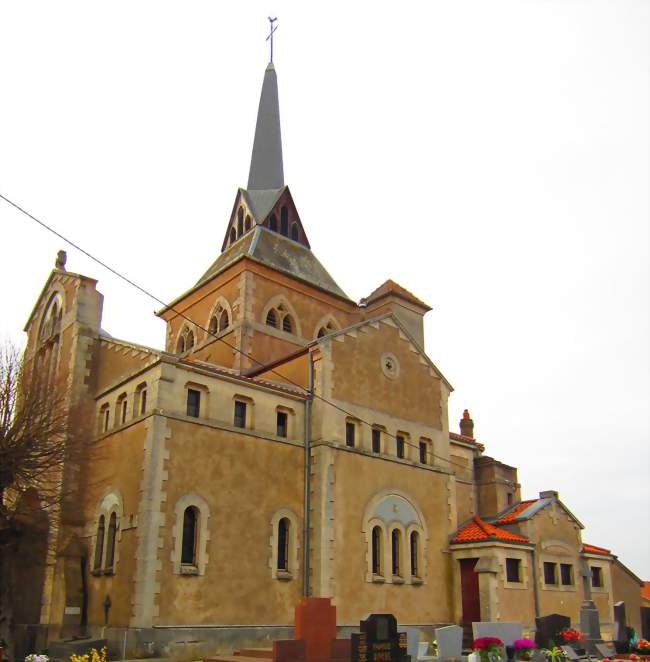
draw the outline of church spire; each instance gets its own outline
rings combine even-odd
[[[277,78],[274,66],[271,61],[266,68],[260,100],[247,189],[253,190],[281,189],[284,185],[282,150],[278,95]]]

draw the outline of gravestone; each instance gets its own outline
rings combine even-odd
[[[620,601],[615,603],[613,608],[615,624],[613,642],[617,653],[629,653],[629,637],[626,625],[625,603]]]
[[[294,618],[294,639],[305,641],[305,653],[307,662],[321,662],[330,659],[332,642],[336,637],[336,609],[329,598],[323,598],[303,597],[295,607]]]
[[[504,622],[476,622],[472,623],[473,637],[475,639],[482,637],[495,637],[501,640],[504,645],[501,660],[508,660],[508,654],[507,647],[513,648],[514,641],[523,637],[523,625],[519,622]],[[513,649],[510,653],[514,653]]]
[[[604,659],[607,658],[611,658],[615,657],[615,651],[606,644],[596,644],[595,646],[598,656]]]
[[[434,629],[435,633],[438,654],[437,657],[444,662],[447,660],[461,660],[462,651],[463,629],[464,628],[454,625]]]
[[[360,622],[360,633],[352,633],[351,638],[351,662],[410,662],[410,658],[407,652],[407,638],[405,633],[398,633],[396,618],[391,614],[371,614],[367,619]]]
[[[536,628],[535,640],[539,648],[548,648],[551,646],[550,642],[559,643],[557,635],[563,629],[571,626],[571,621],[569,617],[559,614],[549,614],[551,615],[535,618]]]

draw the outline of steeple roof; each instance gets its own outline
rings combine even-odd
[[[251,191],[260,191],[283,188],[284,182],[281,135],[279,109],[277,78],[274,65],[269,63],[265,72],[260,100],[247,189]]]

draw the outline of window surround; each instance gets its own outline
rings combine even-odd
[[[118,396],[116,401],[114,423],[114,427],[118,427],[125,424],[127,422],[128,406],[128,396],[125,391]]]
[[[327,314],[319,319],[314,328],[314,331],[312,335],[313,338],[320,338],[330,333],[340,330],[340,325],[334,316],[330,314]],[[320,336],[321,330],[323,332]]]
[[[410,435],[404,431],[398,430],[395,435],[394,444],[395,442],[395,456],[399,459],[409,460],[410,439]],[[401,438],[403,441],[403,453],[402,457],[399,456],[398,451],[398,438]]]
[[[201,576],[205,574],[205,569],[209,560],[207,548],[210,537],[208,522],[210,516],[208,504],[201,496],[195,493],[187,493],[178,499],[174,507],[175,518],[172,533],[173,540],[171,553],[172,569],[173,574],[191,576]],[[196,538],[196,565],[181,564],[183,533],[184,511],[189,507],[195,508],[198,514]]]
[[[395,489],[387,489],[378,493],[369,501],[364,513],[362,530],[366,547],[366,572],[365,581],[371,583],[401,584],[418,586],[425,582],[427,570],[426,550],[428,538],[427,528],[422,511],[407,494]],[[402,499],[413,511],[417,522],[411,521],[407,525],[393,519],[387,520],[374,514],[386,499],[391,498]],[[401,554],[400,565],[401,576],[392,576],[391,540],[390,532],[397,527],[401,532],[400,550]],[[372,556],[372,531],[375,526],[380,527],[382,533],[381,542],[381,553],[380,566],[383,572],[378,575],[373,573]],[[418,576],[411,575],[410,538],[412,532],[418,532]]]
[[[270,547],[269,566],[271,573],[271,577],[276,580],[289,581],[299,577],[299,555],[298,534],[300,521],[294,511],[288,508],[281,508],[273,514],[270,521],[271,533],[269,540]],[[287,570],[277,568],[278,560],[279,526],[280,520],[286,519],[290,522],[288,547]]]
[[[109,488],[102,498],[96,511],[96,516],[93,522],[93,529],[90,547],[93,551],[91,574],[97,576],[102,574],[107,575],[115,575],[118,567],[119,559],[120,543],[122,535],[122,529],[123,503],[121,493],[115,488]],[[112,514],[115,514],[116,527],[114,540],[113,561],[110,567],[106,565],[108,555],[109,535],[109,528]],[[104,529],[103,542],[101,546],[101,563],[95,568],[95,562],[97,547],[97,538],[99,523],[102,516],[104,517]]]
[[[499,560],[499,577],[505,589],[522,590],[529,588],[530,562],[530,555],[517,549],[513,546],[502,550],[498,556]],[[508,558],[519,561],[520,582],[510,582],[507,577],[506,560]],[[544,587],[543,580],[543,566],[540,566],[539,579],[542,587]]]
[[[213,306],[208,316],[205,328],[211,330],[211,333],[205,332],[205,339],[207,341],[213,339],[212,332],[218,335],[227,330],[231,330],[233,325],[233,318],[232,309],[228,301],[223,296],[219,296],[215,301]],[[228,326],[222,326],[222,315],[224,311],[228,317]],[[213,318],[216,318],[217,324],[216,330],[211,329],[211,322]]]
[[[350,448],[360,448],[362,439],[361,433],[362,427],[359,420],[348,416],[345,420],[344,444]],[[348,444],[348,425],[353,426],[354,434],[353,444]]]
[[[64,304],[62,292],[55,291],[50,297],[44,309],[39,326],[38,335],[39,344],[48,340],[60,332],[62,317],[63,316]]]
[[[197,343],[197,335],[196,330],[191,328],[188,324],[184,324],[179,331],[172,351],[178,354],[183,355],[188,353],[196,347]]]
[[[589,579],[591,586],[592,593],[609,593],[608,583],[609,585],[608,568],[608,563],[602,563],[594,562],[589,558],[588,562],[591,577]],[[602,586],[594,586],[593,581],[593,568],[599,568],[601,578]]]
[[[561,575],[560,564],[571,564],[575,568],[577,561],[574,550],[566,543],[560,540],[544,540],[541,545],[542,551],[538,558],[538,566],[541,589],[545,591],[577,592],[578,588],[575,582],[571,585],[563,585],[561,582]],[[545,583],[544,566],[544,562],[552,563],[556,564],[556,583],[552,584]]]
[[[254,430],[254,413],[255,409],[254,404],[254,400],[248,396],[241,394],[235,394],[232,398],[233,405],[232,408],[233,416],[230,423],[236,430]],[[246,404],[246,418],[244,427],[235,426],[234,421],[235,402],[240,402]]]
[[[278,405],[275,410],[276,412],[276,428],[275,432],[277,437],[277,414],[282,413],[286,414],[287,418],[286,427],[286,435],[280,438],[286,439],[290,439],[294,438],[295,430],[295,411],[291,408],[282,405]]]
[[[261,322],[264,327],[275,329],[276,332],[283,335],[289,335],[302,337],[302,330],[300,321],[296,311],[284,295],[276,295],[267,302],[263,310],[261,317]],[[276,326],[268,325],[266,322],[268,313],[273,309],[275,310],[276,322]],[[283,331],[283,321],[286,316],[290,316],[292,323],[292,332]],[[281,305],[283,310],[278,310]]]
[[[183,403],[183,407],[182,414],[189,417],[198,419],[203,418],[207,418],[209,399],[209,390],[207,386],[196,382],[189,381],[184,384],[184,391],[185,397]],[[188,394],[189,390],[199,391],[200,395],[199,410],[197,417],[192,416],[187,413]]]
[[[148,390],[148,386],[146,382],[142,382],[136,387],[133,402],[133,416],[137,417],[145,415],[147,410]]]
[[[99,413],[98,430],[99,434],[104,434],[109,432],[110,428],[110,403],[106,402],[100,406]]]

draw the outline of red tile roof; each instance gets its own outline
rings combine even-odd
[[[607,554],[611,554],[611,550],[596,546],[585,543],[583,543],[582,551],[585,553]]]
[[[474,516],[472,521],[459,529],[451,542],[456,543],[492,540],[497,540],[509,542],[530,542],[527,538],[498,527],[485,521],[478,516]]]
[[[410,292],[392,280],[389,279],[373,291],[369,296],[365,298],[366,303],[368,304],[391,294],[401,297],[427,310],[431,310],[431,307],[419,299]]]
[[[526,509],[537,501],[537,499],[528,500],[522,501],[518,504],[511,510],[497,520],[497,524],[503,524],[507,523],[512,522]]]
[[[650,600],[650,581],[645,581],[642,586],[641,591],[642,598],[647,599],[645,600]]]
[[[481,450],[484,450],[485,448],[484,444],[480,443],[475,439],[471,437],[452,432],[450,432],[449,436],[451,440],[459,441],[470,444],[475,446]]]

